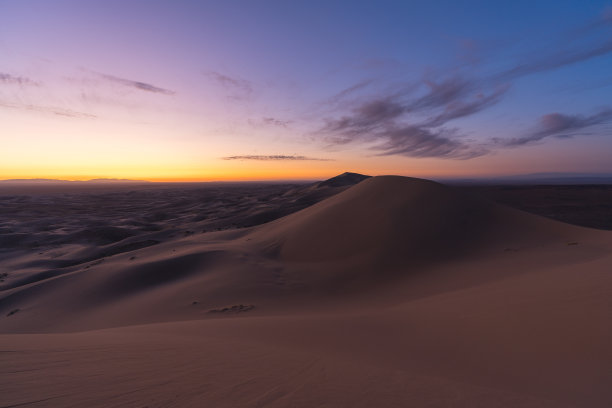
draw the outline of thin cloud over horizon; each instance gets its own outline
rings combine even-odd
[[[222,160],[242,160],[265,161],[333,161],[333,159],[325,158],[317,158],[305,156],[297,155],[236,155],[234,156],[222,157]]]

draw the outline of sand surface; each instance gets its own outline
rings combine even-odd
[[[258,194],[248,199],[241,192],[215,210],[196,201],[167,203],[179,209],[201,205],[210,211],[205,219],[193,219],[194,211],[165,211],[176,218],[145,221],[154,210],[132,215],[126,193],[104,193],[105,202],[90,195],[72,200],[82,216],[63,233],[45,225],[50,216],[16,218],[11,234],[24,234],[19,244],[7,238],[0,263],[5,273],[0,294],[0,406],[251,407],[373,407],[610,407],[612,396],[612,233],[565,224],[497,205],[472,194],[424,180],[390,176],[369,178],[349,188],[345,185],[290,187],[264,201],[273,221],[262,223],[251,219]],[[101,232],[78,227],[97,216],[102,228],[119,228],[101,242]],[[58,211],[57,220],[70,212],[57,204],[39,203],[41,212]],[[144,200],[155,191],[132,193]],[[23,211],[36,214],[30,202]],[[12,195],[3,202],[17,205]],[[40,233],[24,233],[23,227]]]
[[[567,223],[599,229],[612,230],[612,184],[562,185],[552,185],[462,185],[462,189],[502,204],[528,212],[554,219]]]

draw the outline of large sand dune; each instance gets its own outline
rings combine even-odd
[[[146,239],[131,236],[99,246],[75,244],[53,260],[39,260],[34,253],[21,255],[7,264],[14,269],[0,294],[0,340],[3,391],[0,400],[1,406],[204,406],[227,407],[247,406],[584,407],[609,407],[612,398],[612,233],[567,225],[507,208],[429,181],[392,176],[370,178],[342,192],[295,213],[255,227],[184,235],[173,230],[152,232]]]

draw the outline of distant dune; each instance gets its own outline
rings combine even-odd
[[[147,181],[139,180],[123,179],[105,178],[101,178],[85,180],[72,180],[54,179],[36,178],[34,179],[12,179],[0,180],[0,183],[25,183],[23,184],[32,183],[66,183],[71,184],[94,183],[148,183]]]
[[[446,179],[440,178],[439,181],[450,184],[500,185],[504,184],[509,185],[599,185],[608,185],[612,184],[612,174],[600,173],[538,173],[493,177],[462,178]]]
[[[0,264],[7,271],[0,294],[0,341],[4,385],[0,405],[80,406],[351,407],[395,406],[436,407],[609,407],[612,397],[612,232],[573,226],[504,207],[458,189],[425,180],[394,176],[371,177],[349,173],[312,186],[287,188],[282,205],[315,204],[260,225],[201,233],[203,220],[180,220],[181,230],[170,227],[136,237],[129,229],[99,227],[96,244],[84,235],[71,237],[72,242],[45,251],[12,249],[11,258]]]
[[[97,179],[73,181],[69,180],[51,179],[10,179],[6,180],[0,180],[0,196],[20,194],[36,194],[36,195],[53,193],[58,194],[81,192],[96,192],[108,190],[117,190],[124,191],[137,187],[150,187],[152,183],[140,180],[118,179]]]

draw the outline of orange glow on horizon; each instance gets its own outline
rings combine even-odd
[[[258,181],[287,180],[323,180],[347,171],[371,175],[398,175],[422,178],[459,178],[490,177],[552,171],[556,170],[555,163],[564,162],[565,171],[602,171],[609,159],[603,150],[598,157],[577,148],[570,155],[560,152],[544,152],[547,146],[536,146],[523,152],[520,161],[510,151],[468,160],[449,160],[429,158],[412,158],[400,156],[368,156],[352,152],[337,154],[335,160],[222,160],[223,153],[209,153],[209,157],[192,155],[185,157],[175,154],[164,154],[161,148],[153,154],[145,154],[134,149],[100,152],[101,148],[83,152],[56,150],[51,146],[28,153],[27,161],[19,151],[5,153],[5,158],[0,163],[0,179],[52,179],[78,181],[96,179],[123,179],[162,182]],[[588,157],[593,168],[580,166]],[[313,152],[307,155],[317,157]]]
[[[243,181],[302,180],[310,180],[330,178],[345,171],[355,171],[351,169],[342,169],[334,167],[300,166],[295,163],[233,163],[220,166],[196,169],[190,168],[164,168],[153,166],[141,166],[137,168],[131,167],[127,168],[87,169],[80,171],[73,169],[48,169],[34,168],[7,172],[0,170],[0,180],[13,179],[53,179],[71,181],[85,181],[95,179],[119,179],[138,180],[154,182],[199,182],[222,181]]]

